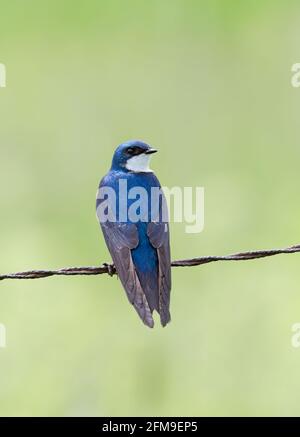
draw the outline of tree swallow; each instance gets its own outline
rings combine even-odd
[[[171,278],[171,267],[168,218],[163,213],[163,208],[167,209],[159,181],[149,166],[151,155],[157,151],[142,141],[132,140],[118,146],[114,153],[111,168],[100,182],[96,201],[97,216],[116,270],[130,302],[134,307],[144,324],[152,328],[154,324],[152,314],[155,309],[159,314],[162,326],[166,325],[170,320],[169,306],[170,302]],[[160,196],[153,196],[153,193],[159,191]],[[147,195],[146,201],[142,193]]]

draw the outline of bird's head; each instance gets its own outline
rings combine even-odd
[[[132,140],[127,142],[123,143],[117,147],[114,154],[111,168],[114,170],[121,170],[134,172],[138,173],[143,172],[153,172],[149,167],[151,155],[158,151],[150,146],[144,142],[137,140]]]

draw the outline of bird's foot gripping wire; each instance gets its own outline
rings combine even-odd
[[[103,266],[107,268],[107,273],[112,277],[115,273],[116,275],[116,270],[113,264],[105,263],[103,263]]]

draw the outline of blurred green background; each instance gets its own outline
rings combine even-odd
[[[198,235],[184,233],[184,224],[171,224],[172,259],[247,250],[280,247],[299,243],[299,132],[300,90],[291,87],[291,65],[300,61],[300,2],[271,1],[113,0],[59,1],[11,0],[0,4],[0,61],[7,67],[7,87],[0,89],[1,199],[0,233],[1,237],[0,273],[32,269],[101,264],[110,259],[95,217],[95,195],[99,180],[109,168],[114,147],[129,138],[141,138],[158,148],[160,153],[153,158],[152,167],[165,186],[205,186],[205,230]],[[299,255],[288,255],[242,263],[223,263],[185,269],[173,269],[172,323],[162,330],[157,317],[154,331],[144,327],[129,304],[118,279],[106,276],[49,278],[33,281],[3,281],[0,285],[0,320],[7,328],[7,348],[0,350],[0,415],[88,415],[300,415],[300,350],[291,347],[291,325],[300,321],[300,296]]]

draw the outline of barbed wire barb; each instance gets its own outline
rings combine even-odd
[[[191,267],[221,261],[242,261],[258,259],[283,254],[288,254],[300,252],[300,244],[281,249],[260,250],[243,252],[222,256],[205,256],[191,259],[177,260],[172,262],[172,267]],[[33,270],[7,274],[0,275],[0,280],[11,279],[35,279],[44,278],[52,276],[65,276],[88,275],[93,275],[108,274],[112,277],[116,272],[115,267],[111,264],[104,263],[100,266],[75,267],[63,268],[56,270]]]

